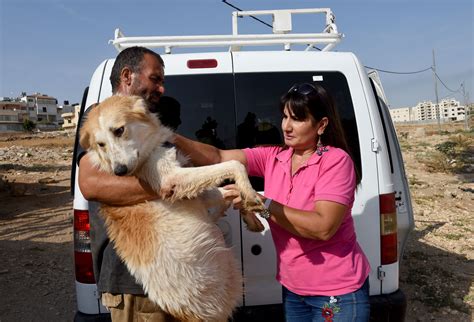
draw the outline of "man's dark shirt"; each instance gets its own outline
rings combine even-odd
[[[125,264],[116,253],[113,242],[110,241],[107,235],[104,219],[99,212],[101,203],[89,201],[89,215],[90,227],[91,247],[93,262],[94,275],[96,280],[98,291],[102,293],[133,294],[144,294],[142,286],[138,284],[128,270]],[[79,165],[81,157],[85,155],[86,151],[79,145],[77,151],[77,161]],[[88,113],[94,106],[90,106],[84,114],[79,125],[81,126]]]

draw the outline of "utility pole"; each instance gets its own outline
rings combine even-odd
[[[464,120],[465,126],[465,130],[468,131],[470,130],[469,119],[470,110],[468,104],[468,93],[466,93],[465,88],[465,82],[463,81],[461,85],[464,103],[465,109],[465,116]]]
[[[439,102],[438,91],[437,78],[436,69],[435,56],[435,52],[433,48],[432,52],[433,60],[433,64],[432,68],[433,72],[435,89],[436,103],[436,115],[438,127],[438,131],[440,135],[441,133],[440,114]]]

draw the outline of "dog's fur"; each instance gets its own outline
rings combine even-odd
[[[224,179],[234,179],[241,192],[244,208],[249,211],[261,211],[264,206],[249,183],[244,166],[235,160],[215,165],[195,168],[182,168],[175,148],[162,145],[172,138],[172,132],[161,124],[156,116],[149,112],[143,99],[138,97],[112,96],[91,110],[80,132],[80,144],[87,149],[93,163],[103,171],[120,175],[132,175],[148,183],[157,193],[161,193],[165,199],[124,207],[101,206],[101,212],[105,219],[109,238],[114,241],[117,253],[123,259],[131,273],[144,288],[150,299],[171,315],[183,321],[226,321],[236,306],[242,293],[241,273],[230,249],[226,246],[221,232],[215,222],[228,206],[222,196],[222,188],[215,189]],[[220,210],[214,215],[208,213],[209,207],[216,207]],[[260,230],[251,223],[249,229]]]

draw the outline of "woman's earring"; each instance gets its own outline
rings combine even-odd
[[[321,136],[320,134],[318,140],[317,144],[316,153],[318,156],[322,156],[323,153],[328,151],[328,149],[324,146],[323,145],[321,141]]]

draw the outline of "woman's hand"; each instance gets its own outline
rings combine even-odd
[[[223,187],[224,191],[225,189],[224,198],[227,200],[231,201],[234,209],[242,209],[242,199],[240,193],[240,191],[235,184],[230,184]]]
[[[227,191],[224,194],[224,199],[232,201],[233,207],[235,209],[243,209],[243,201],[241,196],[240,191],[236,185],[234,184],[230,184],[223,187],[223,189]],[[263,203],[267,198],[262,195],[258,193],[256,193],[256,197],[261,199]]]
[[[265,228],[261,222],[257,217],[255,213],[244,210],[241,196],[240,191],[235,184],[231,184],[223,187],[226,192],[224,194],[224,198],[231,201],[234,209],[239,209],[239,213],[246,224],[248,230],[255,232],[262,232]],[[257,193],[257,197],[258,197],[265,201],[265,197]]]

